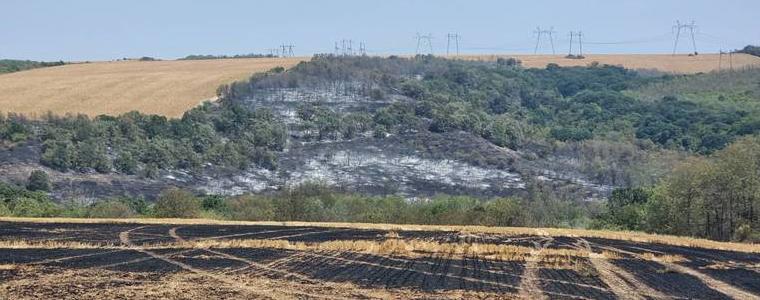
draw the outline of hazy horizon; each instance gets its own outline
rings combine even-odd
[[[464,54],[500,53],[533,54],[537,39],[533,32],[537,26],[548,29],[553,27],[556,54],[569,53],[569,31],[584,31],[584,54],[617,53],[672,53],[675,34],[672,28],[676,20],[687,22],[695,21],[698,27],[696,34],[697,50],[702,53],[736,49],[746,45],[760,43],[760,18],[756,17],[760,2],[743,0],[720,3],[719,7],[712,1],[659,1],[649,0],[621,3],[597,0],[569,2],[542,1],[524,2],[488,1],[414,1],[394,0],[370,3],[353,1],[284,1],[272,2],[224,1],[220,3],[187,3],[175,0],[152,3],[148,1],[133,1],[125,3],[104,3],[100,1],[25,1],[11,0],[2,5],[6,13],[0,21],[0,58],[67,61],[102,60],[147,56],[169,59],[194,54],[231,55],[249,53],[263,53],[282,44],[295,44],[294,53],[299,56],[333,52],[335,43],[343,39],[352,39],[356,50],[360,42],[365,42],[368,54],[414,54],[416,49],[416,33],[433,34],[434,54],[444,54],[446,50],[446,34],[455,32],[461,36],[460,51]],[[678,51],[684,53],[692,51],[690,36],[686,33],[681,35]],[[539,54],[552,54],[549,39],[544,39],[539,47]]]

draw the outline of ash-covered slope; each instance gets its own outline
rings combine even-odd
[[[167,186],[179,186],[216,194],[263,193],[306,182],[318,182],[346,190],[372,194],[398,194],[407,197],[426,197],[441,193],[476,195],[484,197],[518,195],[541,186],[577,199],[599,199],[614,187],[626,185],[633,179],[627,168],[650,158],[648,152],[629,142],[618,143],[614,153],[600,156],[593,151],[605,152],[611,144],[597,137],[596,124],[563,116],[565,109],[577,113],[577,108],[567,107],[572,97],[588,92],[618,92],[639,79],[624,69],[612,67],[578,68],[583,80],[567,83],[571,71],[523,70],[515,61],[505,60],[490,63],[452,61],[430,57],[404,58],[336,57],[324,56],[287,70],[274,70],[218,89],[221,101],[196,108],[177,121],[136,114],[87,120],[52,119],[28,125],[41,134],[5,147],[0,156],[3,181],[22,182],[30,170],[42,168],[50,172],[57,198],[96,198],[121,195],[141,195],[150,198]],[[62,162],[54,158],[70,144],[79,151],[92,143],[100,163],[94,165],[80,159]],[[81,137],[81,123],[96,128]],[[64,127],[67,135],[50,134]]]

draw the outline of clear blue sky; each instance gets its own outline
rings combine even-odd
[[[125,57],[153,56],[163,58],[175,58],[191,54],[217,54],[260,53],[284,43],[294,43],[296,55],[331,52],[335,41],[346,38],[365,42],[370,53],[414,53],[416,45],[415,33],[433,33],[435,52],[445,53],[447,32],[460,33],[462,53],[533,53],[535,38],[532,32],[537,26],[554,27],[557,53],[568,52],[568,35],[571,30],[583,30],[586,43],[584,47],[587,53],[669,53],[673,46],[672,26],[676,20],[696,21],[699,28],[696,42],[701,53],[738,48],[750,43],[760,44],[760,1],[756,0],[648,0],[504,1],[384,0],[380,1],[336,0],[204,1],[180,0],[128,1],[86,0],[1,0],[0,5],[0,58],[13,58],[43,60],[107,60]],[[680,51],[689,51],[691,46],[687,35],[681,42]],[[540,47],[543,53],[551,52],[548,40]]]

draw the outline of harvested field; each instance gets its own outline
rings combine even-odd
[[[189,60],[183,61],[129,61],[84,63],[45,68],[0,75],[0,111],[21,113],[31,115],[39,115],[51,111],[58,114],[73,113],[83,113],[92,116],[103,114],[115,115],[135,110],[146,113],[177,117],[206,100],[213,100],[216,96],[216,89],[221,85],[246,78],[255,73],[263,72],[278,66],[291,67],[306,58],[252,58],[246,59]]]
[[[690,74],[722,70],[727,70],[732,66],[736,70],[752,67],[760,67],[760,57],[744,54],[734,54],[730,57],[724,54],[722,58],[719,54],[706,53],[695,56],[681,55],[674,56],[667,54],[592,54],[586,55],[584,59],[569,59],[562,55],[464,55],[457,57],[466,60],[474,60],[493,61],[500,57],[513,57],[521,61],[523,66],[531,68],[543,68],[552,62],[561,66],[586,66],[594,62],[602,64],[618,65],[631,69],[656,70],[668,73]]]
[[[352,299],[435,298],[623,299],[679,298],[718,299],[751,299],[760,297],[760,251],[751,247],[735,251],[730,250],[734,244],[694,242],[689,246],[680,246],[665,236],[649,237],[650,242],[640,242],[647,235],[620,233],[603,238],[600,232],[499,228],[380,225],[359,224],[210,222],[199,220],[130,220],[123,221],[59,219],[40,222],[30,219],[6,219],[0,221],[0,299],[81,298],[113,299],[118,298],[142,299],[157,298],[178,299],[273,298],[277,299],[348,298]]]

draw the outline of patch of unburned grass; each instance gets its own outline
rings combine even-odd
[[[252,225],[314,227],[363,229],[385,230],[398,232],[407,231],[438,231],[476,233],[487,233],[507,235],[539,235],[573,237],[587,237],[629,241],[644,243],[657,243],[674,246],[743,252],[750,253],[760,253],[760,244],[737,243],[731,242],[722,242],[696,238],[651,234],[641,232],[548,228],[495,227],[479,226],[414,225],[388,224],[350,223],[311,222],[255,222],[196,219],[90,219],[64,218],[24,218],[0,217],[0,222],[76,223],[163,224],[190,225]]]
[[[70,241],[53,241],[43,240],[39,241],[31,240],[30,241],[24,240],[5,240],[0,242],[0,249],[125,249],[129,247],[110,244],[103,244],[82,242]]]

